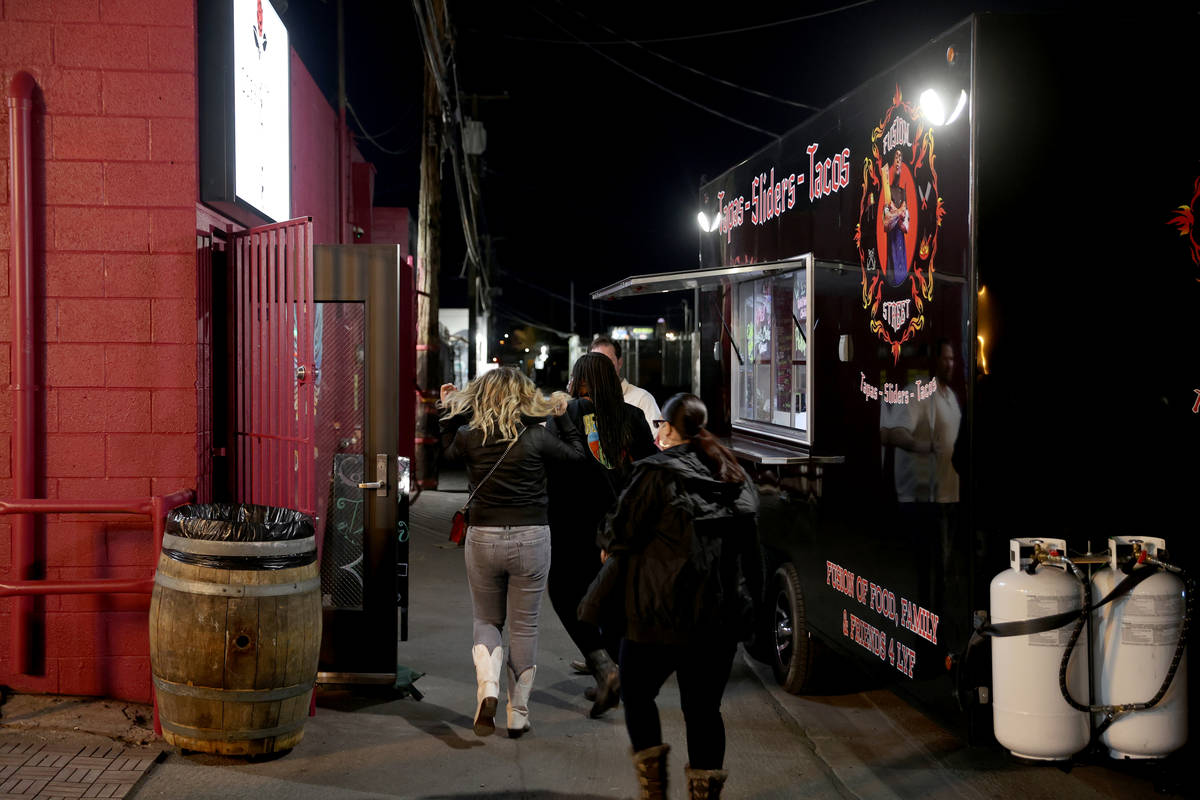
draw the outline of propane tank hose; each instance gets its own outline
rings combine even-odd
[[[1076,622],[1060,663],[1059,678],[1060,691],[1065,701],[1073,708],[1083,712],[1104,714],[1104,719],[1093,734],[1097,737],[1122,716],[1154,707],[1163,699],[1174,679],[1185,649],[1193,609],[1194,583],[1183,569],[1154,558],[1145,558],[1144,563],[1149,565],[1138,571],[1146,574],[1135,582],[1139,582],[1160,569],[1178,574],[1184,583],[1185,607],[1178,640],[1171,662],[1163,681],[1155,695],[1145,702],[1107,705],[1089,705],[1080,703],[1071,696],[1067,682],[1067,673],[1069,660],[1090,612],[1128,592],[1133,586],[1121,590],[1133,581],[1134,575],[1130,576],[1104,598],[1093,606],[1083,603],[1085,611]],[[1080,582],[1082,596],[1086,602],[1087,585],[1077,567],[1068,558],[1062,558]]]

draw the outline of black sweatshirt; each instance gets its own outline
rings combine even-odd
[[[523,418],[523,432],[501,464],[482,486],[471,503],[468,518],[470,526],[519,526],[548,524],[546,478],[548,463],[580,461],[590,456],[580,433],[569,420],[558,428],[563,441],[544,428],[540,419]],[[493,438],[485,442],[482,431],[468,426],[469,418],[464,414],[442,421],[442,441],[446,458],[466,462],[469,486],[474,489],[498,461],[509,444]]]

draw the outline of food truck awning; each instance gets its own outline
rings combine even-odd
[[[743,281],[792,270],[811,264],[812,258],[810,253],[779,261],[745,265],[686,270],[631,276],[591,293],[592,300],[610,299],[717,286],[729,281]]]

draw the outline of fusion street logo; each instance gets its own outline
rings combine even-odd
[[[899,359],[901,345],[924,327],[926,306],[934,297],[933,273],[941,223],[945,213],[934,162],[934,138],[932,128],[922,116],[920,108],[904,101],[898,85],[892,103],[871,135],[871,154],[863,159],[859,220],[855,230],[855,242],[861,259],[863,308],[870,312],[870,331],[889,345],[895,361]]]

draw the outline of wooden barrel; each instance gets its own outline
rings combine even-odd
[[[316,677],[321,636],[320,581],[311,519],[307,519],[307,537],[261,541],[222,541],[188,537],[187,524],[174,524],[171,517],[158,564],[150,609],[150,650],[152,674],[164,739],[178,748],[227,755],[255,755],[288,751],[301,740]]]

